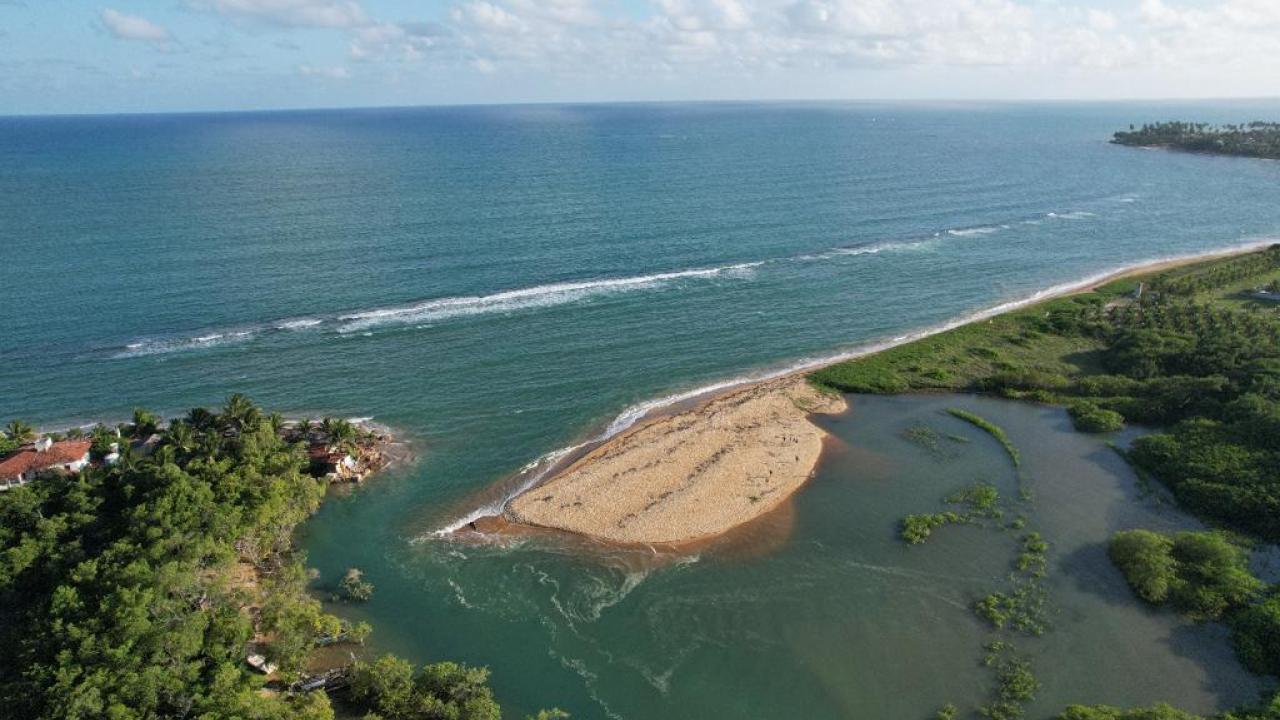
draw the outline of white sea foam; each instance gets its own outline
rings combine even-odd
[[[317,326],[323,324],[324,320],[317,318],[300,318],[281,321],[275,324],[275,328],[281,330],[299,330]]]
[[[979,226],[977,227],[954,229],[949,229],[945,232],[951,236],[960,237],[966,237],[995,234],[1007,226]]]
[[[158,339],[146,339],[127,343],[123,350],[112,355],[112,359],[125,359],[207,348],[251,339],[256,333],[252,330],[243,330],[225,333],[210,333],[184,338]]]
[[[1269,239],[1244,244],[1223,250],[1152,258],[1099,272],[1080,279],[1048,287],[1030,294],[965,314],[943,323],[826,355],[799,359],[793,363],[779,368],[749,373],[638,403],[625,409],[602,431],[588,440],[547,453],[521,468],[524,477],[499,498],[429,533],[425,537],[445,537],[479,518],[501,514],[511,500],[540,483],[562,458],[585,447],[599,444],[628,429],[654,412],[711,394],[737,387],[813,370],[835,363],[867,356],[1021,308],[1057,296],[1089,288],[1130,267],[1139,267],[1155,263],[1190,260],[1226,252],[1238,252],[1266,247],[1277,241]]]
[[[1061,213],[1051,212],[1046,214],[1046,217],[1053,219],[1066,220],[1084,220],[1097,217],[1096,213],[1084,211],[1073,211],[1071,212]]]
[[[888,241],[859,246],[836,248],[818,253],[806,254],[786,259],[804,262],[819,261],[842,257],[870,255],[888,251],[915,250],[925,249],[936,245],[939,237],[936,233],[935,236],[929,238],[905,241]]]
[[[446,297],[403,306],[364,311],[340,316],[339,332],[348,333],[388,324],[420,323],[462,316],[509,312],[525,309],[561,305],[589,297],[656,287],[680,280],[721,276],[740,278],[748,276],[752,270],[765,262],[761,261],[708,268],[677,271],[629,277],[556,283],[500,292],[481,296]]]

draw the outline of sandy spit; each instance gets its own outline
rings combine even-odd
[[[520,525],[561,530],[600,540],[630,544],[675,545],[712,538],[776,508],[806,482],[818,463],[825,433],[808,419],[812,413],[841,413],[847,408],[844,398],[818,392],[804,378],[819,367],[811,366],[784,376],[726,390],[683,412],[648,417],[627,431],[608,440],[550,478],[513,499],[502,514],[502,520]],[[1255,251],[1264,245],[1259,245],[1151,262],[1119,270],[1093,282],[1064,289],[1036,300],[1086,292],[1121,278],[1148,274],[1202,261]]]
[[[821,453],[825,432],[808,420],[811,413],[841,413],[846,407],[843,397],[819,392],[801,377],[793,376],[741,388],[709,399],[695,408],[648,422],[600,446],[545,483],[512,500],[505,513],[508,521],[568,531],[614,542],[656,544],[681,543],[718,535],[777,507],[809,479]]]

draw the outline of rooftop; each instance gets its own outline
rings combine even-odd
[[[38,471],[81,460],[89,451],[92,443],[88,440],[54,442],[47,450],[37,451],[34,445],[27,445],[0,461],[0,479],[16,478],[32,471]]]

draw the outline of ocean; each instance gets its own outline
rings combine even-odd
[[[482,505],[499,505],[522,467],[534,475],[557,451],[623,428],[650,407],[708,386],[782,371],[896,339],[1138,262],[1280,239],[1280,163],[1123,148],[1106,143],[1111,131],[1159,118],[1231,122],[1280,117],[1278,101],[1216,103],[1010,104],[743,103],[474,107],[78,117],[0,117],[0,240],[7,277],[0,285],[0,420],[17,417],[47,428],[126,418],[135,405],[173,415],[239,391],[290,416],[370,416],[406,437],[417,459],[331,501],[303,530],[301,541],[324,584],[359,565],[378,589],[370,604],[335,610],[374,623],[373,645],[418,660],[456,658],[491,667],[499,698],[516,713],[559,704],[579,718],[712,717],[711,708],[734,708],[725,717],[781,717],[793,706],[810,718],[897,717],[866,711],[891,694],[923,687],[917,715],[931,713],[929,683],[883,632],[860,640],[859,625],[827,622],[859,583],[804,585],[787,559],[805,542],[828,547],[832,567],[855,560],[836,517],[824,514],[759,553],[698,556],[673,566],[637,569],[634,559],[529,545],[479,549],[437,537]],[[1147,701],[1171,692],[1201,711],[1238,699],[1242,678],[1212,686],[1176,674]],[[1068,685],[1079,702],[1110,701],[1117,691],[1102,679]],[[839,692],[841,672],[864,674],[873,655],[887,677]],[[796,600],[817,586],[832,595],[816,607]],[[743,606],[759,608],[749,626],[736,620]],[[691,620],[672,636],[670,612]],[[825,630],[848,645],[823,645]],[[946,651],[957,667],[975,660]]]

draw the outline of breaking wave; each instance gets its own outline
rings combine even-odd
[[[697,269],[630,277],[549,284],[479,296],[446,297],[409,305],[359,312],[341,316],[338,332],[346,333],[359,331],[386,324],[431,322],[455,317],[561,305],[593,296],[652,288],[683,279],[706,278],[724,275],[742,277],[764,262],[760,261],[702,269]]]
[[[208,333],[192,337],[171,339],[144,339],[129,343],[110,357],[114,359],[134,358],[200,349],[247,341],[253,338],[256,333],[252,330]]]
[[[997,226],[981,226],[968,228],[950,229],[946,231],[949,235],[957,237],[966,237],[995,234],[1005,229],[1009,229],[1010,225],[1001,225]]]
[[[430,299],[404,305],[353,311],[339,314],[296,317],[230,330],[209,330],[187,337],[138,339],[114,350],[110,358],[123,359],[207,349],[285,332],[316,331],[335,332],[342,335],[367,334],[379,327],[405,325],[423,327],[449,319],[490,314],[501,314],[564,305],[602,296],[663,288],[685,282],[717,278],[750,279],[758,267],[783,263],[823,261],[889,252],[933,250],[946,238],[967,238],[991,235],[1012,229],[1012,224],[991,224],[941,230],[929,236],[833,248],[819,252],[711,267],[681,270],[626,277],[559,282],[480,295],[454,296]],[[1094,212],[1074,211],[1062,213],[1051,212],[1041,217],[1052,220],[1082,220],[1095,217]],[[1041,220],[1023,220],[1022,224],[1039,224]]]
[[[556,283],[499,292],[488,295],[439,298],[403,306],[360,311],[324,317],[303,317],[280,320],[258,326],[228,331],[207,331],[187,337],[138,339],[114,350],[110,358],[122,359],[198,350],[244,341],[276,333],[310,330],[328,330],[343,334],[365,332],[383,325],[427,323],[456,317],[508,312],[566,304],[595,296],[663,287],[679,281],[712,278],[749,279],[754,269],[768,261],[756,261],[707,268],[676,271],[629,277]]]

